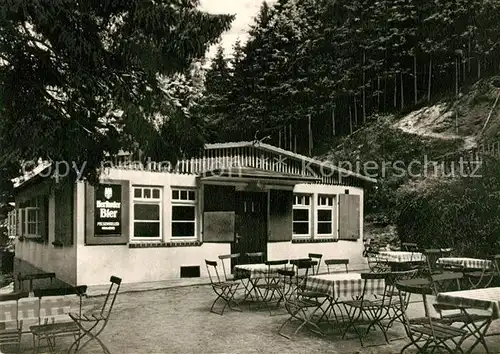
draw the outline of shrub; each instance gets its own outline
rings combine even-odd
[[[398,200],[398,214],[396,218],[397,231],[402,241],[407,242],[416,242],[421,248],[444,247],[453,247],[459,255],[474,257],[483,257],[494,254],[500,253],[500,244],[499,240],[500,232],[500,160],[492,158],[484,160],[478,173],[480,176],[461,177],[454,179],[442,179],[438,181],[423,181],[419,184],[400,192]]]

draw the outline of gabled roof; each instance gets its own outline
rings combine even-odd
[[[217,149],[232,148],[253,147],[261,150],[283,155],[293,159],[306,162],[312,165],[333,170],[343,174],[343,175],[355,177],[368,182],[377,183],[376,179],[362,175],[353,171],[347,170],[340,167],[336,166],[329,161],[322,161],[303,155],[296,153],[265,143],[258,141],[244,141],[240,142],[231,142],[225,143],[205,144],[205,150]]]

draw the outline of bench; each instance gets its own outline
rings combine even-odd
[[[22,334],[29,333],[33,333],[33,340],[35,348],[35,353],[39,345],[41,339],[46,339],[51,350],[53,350],[54,340],[56,336],[78,335],[79,331],[77,326],[72,325],[74,321],[69,318],[69,312],[77,312],[81,313],[82,303],[82,297],[86,293],[87,286],[81,286],[77,287],[73,287],[53,289],[36,289],[34,297],[29,297],[29,292],[20,292],[0,295],[0,345],[12,344],[16,346],[19,353]],[[56,333],[49,331],[51,326],[57,328]]]

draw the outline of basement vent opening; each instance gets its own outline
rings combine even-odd
[[[345,194],[349,194],[349,190],[347,189],[345,189]]]
[[[200,267],[198,266],[185,266],[180,268],[180,277],[183,278],[193,278],[200,277]]]

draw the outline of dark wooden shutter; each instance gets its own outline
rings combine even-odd
[[[293,222],[292,218],[293,210],[293,191],[283,190],[270,190],[270,203],[269,228],[268,241],[272,242],[287,241],[291,241],[293,233]]]
[[[234,242],[235,226],[235,186],[209,185],[205,185],[203,198],[204,202],[203,227],[203,242]]]
[[[339,197],[339,240],[356,240],[360,238],[360,198],[358,195],[340,194]]]
[[[55,189],[55,240],[62,242],[62,244],[66,246],[73,245],[73,211],[74,207],[73,202],[74,188],[74,184],[66,181],[59,185]]]

